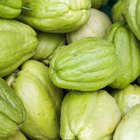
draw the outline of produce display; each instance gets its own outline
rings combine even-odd
[[[0,140],[140,140],[140,17],[140,0],[48,0],[1,0],[0,3]]]

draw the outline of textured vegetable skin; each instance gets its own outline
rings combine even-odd
[[[11,19],[16,17],[20,14],[22,5],[22,0],[13,0],[15,1],[11,0],[1,0],[0,3],[0,17],[5,18]]]
[[[18,132],[22,125],[25,119],[26,115],[26,113],[23,105],[19,99],[16,95],[13,89],[9,87],[5,81],[1,78],[0,79],[0,138],[4,138],[13,136],[14,135]]]
[[[140,4],[140,1],[138,0],[118,0],[116,4],[113,7],[113,18],[114,22],[120,21],[119,22],[127,23],[132,31],[139,40],[140,40],[140,24],[139,20],[140,16],[139,17],[140,13],[140,7],[139,9]]]
[[[116,49],[116,51],[119,63],[118,62],[119,66],[118,75],[114,82],[110,85],[111,87],[120,89],[124,88],[131,83],[139,76],[140,72],[140,48],[139,46],[140,44],[136,37],[133,34],[130,29],[126,26],[124,26],[119,23],[114,23],[111,28],[106,37],[106,39],[107,39],[113,43]]]
[[[117,127],[117,128],[114,133],[113,140],[136,140],[140,139],[140,127],[139,123],[140,117],[140,104],[135,105],[132,109],[131,108],[128,112],[122,119],[119,123]]]
[[[116,101],[118,105],[122,115],[122,117],[126,114],[127,114],[128,111],[132,109],[135,105],[140,103],[140,87],[138,85],[134,84],[134,85],[131,84],[129,85],[125,88],[118,90],[114,90],[113,93],[114,94],[112,94]]]
[[[115,101],[112,96],[107,93],[106,91],[103,90],[92,92],[70,91],[64,98],[63,103],[62,101],[60,125],[61,126],[60,133],[62,140],[73,140],[77,139],[84,140],[112,140],[112,134],[120,120],[121,116],[121,114],[117,105]]]
[[[32,57],[37,46],[38,42],[36,35],[36,32],[29,26],[25,24],[15,20],[12,20],[0,19],[0,45],[1,43],[0,50],[0,76],[3,77],[4,77],[10,74],[14,71],[23,63]]]
[[[43,0],[37,0],[31,1],[33,0],[27,0],[29,1],[25,1],[23,5],[25,7],[27,7],[32,10],[22,10],[20,16],[19,15],[18,19],[24,22],[41,31],[53,33],[64,33],[73,31],[77,29],[86,23],[90,15],[91,0],[73,0],[75,1],[67,0]]]
[[[63,46],[55,52],[50,62],[49,73],[50,73],[50,77],[54,84],[59,87],[68,89],[72,89],[86,91],[98,90],[108,85],[114,81],[117,75],[118,63],[115,50],[114,45],[106,40],[105,40],[94,38],[90,37],[92,38],[85,38],[74,42],[66,46]]]
[[[13,89],[14,89],[16,94],[20,99],[25,107],[27,116],[25,121],[22,127],[22,132],[32,139],[50,140],[58,140],[60,136],[59,135],[59,122],[60,108],[61,102],[63,98],[63,94],[62,90],[56,87],[51,81],[48,74],[48,67],[46,66],[42,63],[35,60],[29,60],[23,64],[20,71],[19,70],[15,78],[15,79],[12,80],[11,85]]]

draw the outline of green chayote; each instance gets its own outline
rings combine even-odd
[[[140,14],[140,10],[139,5],[140,7],[140,1],[138,0],[127,0],[126,3],[127,1],[127,6],[125,15],[126,19],[127,22],[129,26],[132,31],[136,36],[140,41],[140,20],[139,22]]]
[[[17,98],[15,93],[12,88],[9,87],[5,81],[1,78],[0,79],[0,139],[4,140],[3,139],[5,138],[14,136],[18,132],[22,125],[25,119],[26,113],[23,105],[19,99],[20,98]]]
[[[72,91],[65,96],[63,101],[62,104],[61,110],[60,129],[60,133],[62,140],[77,140],[75,139],[82,140],[111,140],[112,134],[116,127],[121,117],[121,115],[118,107],[115,101],[112,96],[107,93],[106,91],[102,90],[101,91],[89,92]]]
[[[108,4],[106,3],[110,0],[91,0],[92,6],[92,7],[97,8],[99,8],[106,4]]]
[[[38,32],[37,35],[37,37],[39,41],[39,43],[35,51],[35,53],[33,57],[34,59],[39,60],[46,60],[46,59],[48,60],[56,49],[60,46],[64,45],[65,43],[65,35],[63,34],[54,34],[42,32]]]
[[[116,79],[110,86],[114,88],[118,88],[120,89],[125,87],[129,84],[133,82],[138,76],[140,73],[140,48],[139,46],[140,44],[136,37],[133,34],[129,28],[118,23],[114,23],[111,28],[111,29],[107,35],[106,38],[111,41],[114,45],[116,49],[117,57],[118,55],[119,65],[118,76]]]
[[[29,1],[25,1],[23,5],[25,7],[27,7],[27,11],[26,9],[22,9],[21,13],[18,19],[24,22],[25,22],[35,28],[42,31],[54,33],[64,33],[73,31],[77,29],[81,26],[86,23],[89,17],[90,13],[91,1],[89,0],[73,0],[75,1],[67,0],[33,0],[27,0]]]
[[[140,87],[137,85],[130,85],[132,84],[128,85],[126,88],[119,90],[117,90],[113,92],[113,96],[115,99],[117,103],[122,114],[123,117],[131,108],[137,104],[139,104],[140,102]]]
[[[26,110],[27,114],[26,118],[21,130],[28,136],[31,138],[39,140],[58,140],[60,136],[59,135],[59,123],[60,107],[63,95],[61,90],[54,86],[49,77],[48,72],[48,67],[46,66],[42,63],[38,61],[34,60],[29,60],[23,64],[20,71],[18,71],[16,75],[15,80],[12,81],[10,85],[12,86],[15,91],[16,95],[19,97],[23,104]]]
[[[73,42],[82,38],[89,37],[95,37],[104,38],[106,34],[109,30],[111,25],[111,21],[107,15],[103,12],[99,11],[101,10],[94,9],[92,8],[90,13],[90,17],[87,23],[83,26],[77,30],[73,32],[67,34],[67,38],[68,42],[69,43]]]
[[[131,108],[128,112],[122,119],[119,124],[114,134],[113,139],[114,140],[139,140],[140,138],[140,122],[139,124],[140,120],[140,104],[135,105],[132,109]]]
[[[21,64],[30,58],[34,55],[34,52],[37,46],[38,42],[35,31],[29,26],[14,20],[8,20],[0,19],[0,45],[1,43],[0,50],[0,76],[3,77],[9,74],[19,67]]]
[[[114,6],[114,7],[113,13],[114,21],[121,21],[119,20],[123,21],[125,20],[128,24],[133,33],[134,33],[139,40],[140,40],[140,20],[139,22],[140,14],[140,10],[139,5],[140,7],[140,1],[138,0],[119,0]]]
[[[116,54],[115,49],[112,43],[106,40],[95,38],[90,37],[88,38],[81,39],[70,44],[66,46],[63,46],[56,50],[51,59],[50,64],[49,70],[51,79],[55,85],[61,88],[72,89],[86,91],[91,91],[100,89],[112,83],[115,79],[117,75],[118,63]]]
[[[0,0],[0,17],[5,18],[9,18],[9,19],[17,17],[20,13],[21,11],[22,4],[22,0],[13,0],[15,1],[11,0]]]

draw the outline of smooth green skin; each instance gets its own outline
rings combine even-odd
[[[15,1],[11,0],[0,0],[0,17],[4,18],[8,18],[9,19],[17,17],[20,13],[21,11],[22,4],[22,0],[13,0]]]
[[[114,134],[113,139],[114,140],[140,140],[140,122],[139,124],[140,116],[140,104],[139,104],[135,106],[123,117],[123,118],[120,122]]]
[[[126,88],[119,90],[117,90],[113,92],[113,96],[115,99],[118,105],[122,115],[122,118],[134,105],[135,107],[135,105],[140,103],[140,87],[137,85],[130,85],[132,84],[128,85]]]
[[[109,0],[91,0],[92,6],[93,7],[98,9],[103,6],[107,4]]]
[[[111,26],[111,21],[107,15],[105,13],[93,8],[92,8],[90,12],[90,17],[87,23],[83,26],[77,30],[73,32],[67,34],[67,39],[68,43],[70,43],[83,38],[90,37],[95,37],[104,38],[106,34],[109,30]]]
[[[65,43],[65,35],[63,34],[54,34],[42,32],[38,32],[37,35],[37,37],[39,41],[39,43],[37,47],[34,55],[33,58],[37,60],[43,60],[48,59],[58,47],[64,45]]]
[[[137,39],[132,33],[130,29],[129,29],[125,26],[122,25],[118,23],[114,23],[111,28],[111,29],[106,37],[106,39],[110,40],[114,45],[116,49],[117,57],[118,55],[119,65],[118,76],[114,82],[110,85],[111,87],[120,89],[124,88],[131,83],[137,78],[140,73],[140,48],[139,46],[140,44]]]
[[[91,91],[100,89],[112,83],[115,79],[117,75],[118,63],[115,51],[113,44],[109,42],[106,40],[89,37],[90,38],[85,38],[74,42],[66,46],[63,46],[56,50],[50,62],[49,73],[50,71],[50,77],[54,84],[59,87],[62,88],[68,89],[72,89],[84,91]]]
[[[19,97],[23,104],[26,110],[27,114],[26,120],[25,121],[21,130],[28,136],[34,139],[35,140],[59,140],[59,123],[60,107],[63,95],[61,89],[59,89],[53,85],[49,78],[48,71],[48,67],[47,67],[42,63],[35,60],[28,60],[28,61],[24,63],[21,69],[17,74],[17,78],[13,81],[12,86],[15,91],[17,96]]]
[[[23,133],[19,131],[17,134],[9,138],[3,139],[4,138],[1,139],[0,137],[0,140],[27,140],[27,139],[23,134]]]
[[[29,10],[23,9],[18,19],[26,23],[39,30],[52,33],[64,33],[73,31],[77,29],[81,26],[86,23],[89,17],[90,13],[91,1],[89,0],[73,0],[75,1],[69,0],[46,0],[29,0],[24,2],[23,6],[28,8],[32,10]]]
[[[12,88],[9,87],[5,81],[1,78],[0,79],[0,138],[4,138],[9,137],[14,135],[18,132],[20,127],[21,127],[23,122],[24,122],[26,113],[22,103],[21,102],[17,97],[15,93]]]
[[[6,76],[11,73],[19,67],[22,63],[26,61],[34,55],[34,52],[37,46],[38,42],[35,31],[29,26],[17,21],[13,20],[8,20],[0,19],[0,45],[1,43],[0,50],[0,76],[2,77]]]
[[[121,117],[121,115],[118,107],[116,103],[114,98],[105,91],[101,90],[102,91],[88,92],[72,91],[65,96],[63,101],[62,104],[61,110],[60,129],[60,133],[62,140],[111,140],[112,134],[116,127]]]

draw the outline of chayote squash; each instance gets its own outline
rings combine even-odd
[[[90,13],[91,1],[89,0],[73,0],[75,1],[67,0],[27,0],[29,1],[25,1],[23,5],[25,7],[27,7],[27,11],[26,9],[22,9],[19,19],[20,20],[26,23],[39,30],[47,32],[56,33],[63,33],[70,32],[77,29],[81,26],[86,23],[89,17]]]
[[[134,33],[139,40],[140,40],[140,22],[139,20],[140,16],[139,18],[140,12],[140,7],[139,9],[140,3],[140,1],[138,0],[128,0],[126,1],[127,5],[126,3],[127,6],[125,12],[125,17],[128,24],[133,33]]]
[[[106,34],[109,30],[111,26],[111,21],[107,15],[103,12],[102,12],[99,10],[92,8],[90,13],[90,17],[87,23],[83,26],[77,30],[73,32],[67,34],[67,39],[68,43],[70,43],[83,38],[88,37],[95,37],[104,38]]]
[[[13,0],[15,1],[11,0],[0,0],[0,17],[5,18],[9,18],[9,19],[17,17],[20,13],[21,11],[22,4],[22,0]]]
[[[117,105],[115,101],[112,96],[107,93],[106,91],[102,90],[101,91],[89,92],[72,91],[65,95],[64,100],[63,99],[61,110],[60,129],[60,133],[62,140],[111,140],[112,134],[116,127],[121,117],[121,114]]]
[[[14,20],[12,20],[0,19],[0,45],[1,43],[0,50],[0,76],[3,77],[9,74],[19,67],[21,64],[30,58],[34,55],[34,52],[37,46],[38,42],[35,31],[30,27],[29,26]]]
[[[39,140],[58,140],[60,136],[59,135],[59,122],[60,108],[61,102],[63,97],[62,90],[54,86],[49,77],[48,72],[48,67],[46,66],[42,63],[38,61],[34,60],[29,60],[23,64],[20,71],[18,71],[14,80],[13,79],[10,85],[11,85],[15,91],[17,96],[18,96],[24,105],[27,113],[27,116],[22,128],[22,132],[32,139]]]
[[[120,89],[124,88],[131,83],[137,78],[140,73],[140,48],[139,46],[140,44],[136,37],[133,34],[130,29],[126,26],[124,26],[119,23],[114,23],[111,28],[111,29],[108,34],[107,33],[106,39],[110,40],[114,45],[116,49],[116,51],[118,58],[119,62],[119,66],[118,75],[115,81],[110,85],[111,87]]]
[[[128,112],[123,118],[120,122],[116,130],[115,131],[113,138],[113,140],[139,140],[140,138],[140,122],[139,124],[140,120],[140,104],[135,105],[132,109],[131,108]]]
[[[81,39],[70,44],[69,45],[60,47],[53,55],[51,60],[49,70],[51,79],[55,85],[61,88],[70,89],[72,89],[84,91],[91,91],[100,89],[108,85],[114,81],[117,75],[118,63],[116,53],[113,44],[106,40],[95,38],[90,37],[88,38]]]
[[[114,92],[112,93],[114,98],[115,98],[116,101],[122,114],[123,117],[131,108],[137,104],[140,104],[140,88],[139,86],[135,84],[135,85],[130,84],[130,86],[129,84],[126,88],[119,90],[112,91]]]
[[[107,4],[109,0],[91,0],[92,6],[93,7],[98,9],[104,5],[106,5]]]
[[[139,9],[140,4],[140,1],[138,0],[120,0],[114,5],[113,16],[114,21],[126,21],[128,24],[130,28],[137,38],[140,40],[140,20],[139,22],[140,15],[139,17],[140,13],[140,7]]]
[[[0,79],[0,139],[2,139],[16,135],[19,130],[24,122],[26,113],[23,105],[19,99],[20,98],[17,98],[15,93],[12,88],[9,87],[5,81],[1,78]]]
[[[42,32],[38,32],[37,35],[37,37],[39,41],[39,43],[35,51],[35,54],[33,56],[34,59],[39,60],[46,60],[50,59],[51,56],[56,49],[60,46],[64,45],[66,41],[65,40],[65,35],[63,34],[55,34]]]

